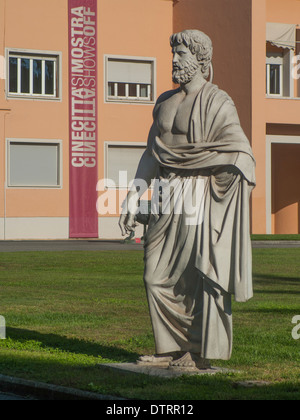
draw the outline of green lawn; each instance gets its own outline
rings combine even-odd
[[[7,340],[0,340],[0,374],[13,376],[83,389],[96,392],[137,399],[193,400],[208,399],[300,399],[300,340],[292,339],[292,318],[300,313],[300,249],[253,249],[253,265],[255,298],[244,304],[234,302],[234,349],[232,359],[227,362],[217,362],[218,366],[229,368],[232,372],[203,377],[187,376],[171,380],[143,376],[130,376],[104,371],[97,365],[107,362],[133,362],[140,354],[153,354],[154,346],[143,281],[143,253],[138,251],[110,252],[66,252],[4,253],[0,255],[0,279],[1,289],[0,314],[6,318],[7,330]],[[267,381],[268,385],[247,388],[240,382],[253,381]]]

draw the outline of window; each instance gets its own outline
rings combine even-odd
[[[106,143],[106,178],[113,181],[116,187],[121,188],[127,188],[132,180],[134,180],[138,166],[140,160],[146,148],[146,144],[116,144]]]
[[[155,94],[154,80],[155,72],[155,59],[138,59],[122,57],[123,58],[113,57],[106,57],[106,101],[131,102],[153,102]]]
[[[8,187],[61,187],[61,170],[60,166],[61,156],[61,143],[53,142],[29,141],[9,140],[7,149],[8,153],[7,178]]]
[[[266,93],[271,96],[283,96],[283,55],[279,53],[267,53],[266,72],[266,79],[267,83],[266,84],[267,88]]]
[[[273,46],[269,43],[267,43],[266,66],[266,92],[267,96],[274,97],[294,98],[294,82],[293,73],[293,58],[295,54],[293,50],[288,48],[280,48]]]
[[[15,97],[49,99],[55,99],[59,98],[59,85],[58,81],[59,75],[59,54],[40,54],[32,52],[26,52],[8,51],[8,82],[7,93],[10,98]]]

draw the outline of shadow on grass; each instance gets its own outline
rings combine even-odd
[[[253,279],[255,294],[259,293],[264,294],[294,295],[300,295],[300,278],[290,277],[285,277],[276,275],[268,274],[259,274],[253,273]]]
[[[275,281],[277,286],[281,281],[283,286],[289,284],[294,285],[298,283],[300,284],[300,276],[299,274],[299,278],[295,277],[294,275],[290,277],[284,276],[279,276],[276,274],[258,274],[254,272],[253,273],[253,278],[258,281],[263,285],[267,285],[274,284]]]
[[[139,354],[125,350],[114,345],[103,345],[99,343],[90,342],[73,338],[69,338],[54,334],[45,334],[35,331],[8,327],[6,331],[7,337],[24,344],[29,341],[35,341],[40,343],[40,348],[47,348],[58,349],[62,351],[91,356],[96,357],[101,356],[101,358],[106,359],[113,360],[117,362],[134,362],[139,356]]]
[[[289,315],[292,317],[294,314],[295,316],[295,308],[283,308],[279,306],[280,307],[273,307],[267,308],[269,307],[255,308],[248,308],[243,310],[244,313],[265,314],[274,314],[275,316],[279,314],[284,315]]]
[[[192,376],[186,375],[180,378],[168,379],[136,374],[112,371],[92,365],[88,366],[79,363],[71,365],[58,360],[39,358],[33,359],[26,354],[22,355],[12,352],[7,358],[6,354],[1,373],[20,377],[96,392],[102,394],[121,396],[129,399],[178,400],[257,400],[261,399],[280,400],[300,400],[300,383],[285,378],[285,383],[272,383],[260,386],[251,386],[251,382],[241,378],[241,373],[220,374],[211,376]],[[46,349],[51,348],[60,350],[112,359],[116,361],[134,361],[138,354],[117,347],[98,344],[76,339],[63,337],[55,334],[44,334],[34,331],[24,329],[8,328],[7,336],[20,343],[32,340],[40,343]]]
[[[291,290],[283,290],[279,289],[271,290],[266,290],[254,289],[254,294],[272,295],[297,295],[299,294],[300,296],[300,289],[299,291]]]

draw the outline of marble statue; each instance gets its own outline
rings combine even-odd
[[[153,124],[150,130],[147,148],[140,161],[135,180],[143,180],[144,184],[135,183],[127,196],[119,223],[123,236],[134,230],[139,199],[154,178],[158,183],[156,209],[151,215],[144,243],[145,261],[144,278],[156,347],[155,355],[141,357],[137,363],[153,366],[167,366],[171,369],[209,369],[211,359],[229,360],[232,352],[232,317],[231,300],[233,295],[238,302],[245,302],[253,296],[252,285],[252,258],[249,223],[249,200],[251,192],[255,185],[255,160],[248,140],[241,127],[236,108],[229,95],[207,80],[209,76],[213,51],[212,42],[208,36],[197,30],[186,30],[180,33],[172,35],[170,40],[173,54],[173,80],[180,88],[163,93],[158,99],[153,112]]]

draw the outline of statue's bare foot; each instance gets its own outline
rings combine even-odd
[[[139,365],[146,366],[168,367],[169,365],[173,360],[176,355],[175,353],[170,353],[168,354],[154,355],[146,356],[142,356],[138,359],[136,363]]]
[[[190,371],[195,371],[199,370],[210,369],[211,367],[210,362],[206,359],[202,358],[199,354],[187,352],[180,358],[176,360],[171,361],[169,365],[169,369],[175,370]]]

